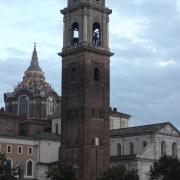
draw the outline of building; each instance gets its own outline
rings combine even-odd
[[[59,54],[62,58],[62,127],[62,133],[61,160],[64,162],[69,162],[76,169],[77,179],[80,180],[95,180],[107,170],[109,166],[109,117],[110,97],[109,93],[110,77],[110,58],[113,54],[109,51],[109,34],[108,30],[109,20],[109,16],[112,11],[105,6],[105,0],[98,1],[96,0],[69,0],[66,8],[60,11],[64,16],[64,39],[62,52]]]
[[[64,15],[64,39],[62,52],[59,54],[62,58],[62,97],[60,97],[46,81],[44,74],[39,65],[36,46],[35,44],[30,65],[25,73],[22,81],[15,87],[13,92],[4,94],[5,110],[1,109],[0,114],[0,152],[5,153],[7,157],[11,162],[12,167],[16,167],[20,166],[24,171],[25,179],[34,180],[47,180],[46,174],[49,164],[59,160],[71,163],[76,170],[78,180],[95,180],[99,177],[111,166],[123,165],[130,169],[137,169],[141,180],[149,180],[149,174],[150,166],[164,154],[176,156],[180,159],[180,149],[179,132],[171,123],[165,123],[133,127],[129,127],[130,115],[118,112],[116,108],[111,109],[109,104],[110,68],[109,66],[111,53],[109,47],[109,32],[108,28],[109,20],[109,16],[112,11],[105,6],[105,0],[68,0],[68,6],[60,12]]]
[[[35,44],[30,65],[24,74],[23,80],[15,87],[13,92],[4,94],[5,108],[1,108],[0,115],[0,153],[5,155],[10,160],[12,168],[21,167],[24,171],[24,175],[25,179],[32,180],[38,179],[39,180],[46,180],[46,173],[45,173],[48,169],[48,164],[58,160],[59,156],[60,138],[59,134],[61,128],[59,123],[61,112],[60,108],[61,98],[45,80],[44,74],[39,65],[37,53]],[[55,127],[55,133],[53,128],[53,127]]]
[[[170,123],[160,123],[158,124],[146,125],[142,126],[132,127],[120,129],[111,130],[110,144],[111,148],[110,157],[111,155],[111,166],[124,165],[129,170],[133,169],[137,169],[141,180],[150,180],[149,174],[150,168],[155,161],[159,160],[160,157],[166,154],[166,155],[180,158],[180,132]]]
[[[117,111],[117,108],[110,108],[110,127],[111,131],[113,129],[117,129],[129,127],[130,121],[131,116],[127,114],[120,112]]]
[[[20,168],[23,169],[24,173],[24,179],[27,180],[47,180],[46,173],[48,169],[48,164],[52,162],[57,161],[59,153],[60,141],[60,137],[56,135],[45,133],[40,133],[42,134],[35,135],[31,137],[19,136],[5,135],[1,134],[0,137],[0,152],[1,154],[5,154],[8,160],[10,160],[12,168],[22,167]]]
[[[7,115],[11,115],[19,117],[19,135],[32,135],[39,132],[50,131],[51,127],[51,118],[55,116],[60,116],[60,98],[56,92],[53,89],[45,80],[44,74],[39,65],[37,53],[36,48],[35,44],[30,65],[24,74],[23,80],[15,87],[13,92],[7,93],[4,94],[5,107],[5,111]]]

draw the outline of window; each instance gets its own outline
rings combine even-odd
[[[6,163],[6,164],[8,167],[12,167],[13,162],[12,161],[11,159],[7,158]]]
[[[119,142],[117,145],[117,155],[120,156],[121,156],[121,144]]]
[[[18,154],[22,154],[23,149],[22,146],[18,146]]]
[[[12,128],[13,130],[13,126],[12,123],[10,123],[7,125],[7,129],[11,130]]]
[[[95,110],[96,109],[92,108],[92,117],[95,117]]]
[[[47,115],[50,116],[54,115],[56,108],[56,102],[54,98],[52,97],[48,97],[47,100]]]
[[[12,147],[13,146],[9,145],[7,147],[7,153],[12,153]]]
[[[172,145],[172,155],[173,157],[177,157],[177,145],[178,144],[174,143]]]
[[[71,70],[71,81],[75,81],[76,79],[76,68],[73,67]]]
[[[72,44],[73,46],[77,46],[79,43],[79,26],[77,22],[75,22],[74,24],[73,22],[72,29]]]
[[[56,134],[60,133],[59,132],[59,128],[57,123],[56,122],[55,129]]]
[[[167,155],[166,154],[166,144],[163,140],[161,143],[161,156]]]
[[[99,22],[98,24],[97,22],[93,24],[93,45],[98,47],[99,45],[100,47],[101,41],[101,34]]]
[[[19,99],[19,116],[27,118],[28,116],[29,102],[29,98],[26,96],[21,96]]]
[[[33,149],[34,148],[30,147],[28,149],[28,154],[31,155],[33,154]]]
[[[101,108],[99,112],[99,117],[102,118],[103,118],[103,112]]]
[[[94,79],[95,81],[99,81],[100,79],[100,73],[98,68],[95,68],[94,71]]]
[[[147,145],[147,142],[145,141],[143,141],[143,147],[144,149]]]
[[[33,169],[32,166],[33,166],[32,161],[28,161],[27,164],[27,176],[32,176],[33,172],[32,174]]]
[[[134,153],[134,145],[131,141],[130,146],[130,155],[133,155]]]

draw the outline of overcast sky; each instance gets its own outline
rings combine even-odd
[[[169,121],[173,123],[176,127],[180,128],[180,32],[180,0],[107,0],[107,6],[114,10],[110,18],[110,50],[116,54],[111,59],[111,107],[117,107],[119,111],[132,115],[131,125],[137,125]],[[29,65],[33,48],[33,42],[36,41],[40,65],[44,72],[47,80],[60,95],[61,91],[61,63],[60,58],[56,54],[61,51],[63,38],[62,35],[62,16],[58,11],[66,6],[66,0],[26,0],[0,0],[0,106],[3,106],[3,93],[13,91],[14,86],[22,80],[23,74]]]

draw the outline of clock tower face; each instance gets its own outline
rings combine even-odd
[[[110,85],[109,78],[110,57],[112,54],[109,50],[108,34],[109,14],[111,14],[111,10],[105,7],[105,0],[101,0],[97,1],[93,0],[69,0],[67,8],[63,9],[61,12],[64,16],[64,35],[63,48],[60,54],[62,58],[62,128],[61,160],[70,163],[75,167],[78,180],[96,180],[107,171],[109,164],[109,83]]]

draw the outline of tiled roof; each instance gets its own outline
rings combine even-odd
[[[173,128],[180,134],[179,130],[177,130],[170,122],[166,122],[164,123],[153,124],[147,125],[139,126],[124,128],[111,130],[110,135],[111,133],[111,137],[115,137],[124,136],[132,135],[149,134],[153,134],[157,132],[161,129],[167,125],[169,125]]]

